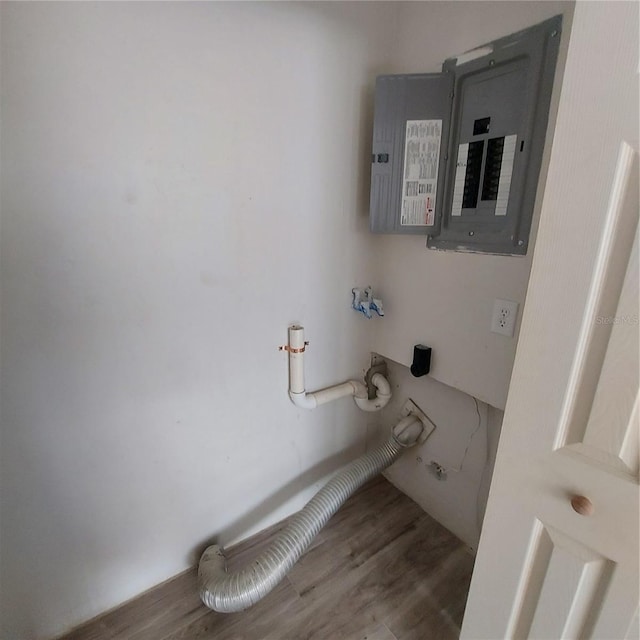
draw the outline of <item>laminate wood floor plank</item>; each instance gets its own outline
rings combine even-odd
[[[326,583],[330,584],[340,582],[344,576],[360,566],[399,537],[408,529],[426,515],[420,510],[408,509],[400,493],[393,501],[388,502],[379,510],[371,508],[349,523],[349,534],[345,536],[344,527],[333,525],[323,541],[304,555],[288,574],[291,581],[301,595],[305,595]]]
[[[276,628],[282,629],[286,627],[286,621],[290,616],[290,610],[295,609],[299,602],[299,597],[286,577],[269,595],[252,607],[242,612],[225,614],[209,611],[203,606],[204,615],[178,631],[162,637],[161,640],[261,640],[266,637],[270,630]],[[289,637],[283,634],[283,638]]]
[[[101,622],[95,621],[97,622],[91,622],[63,636],[64,640],[112,640],[114,637],[109,629]]]
[[[113,610],[108,612],[65,636],[62,640],[118,640],[126,638],[128,640],[158,640],[157,629],[173,625],[182,626],[190,620],[201,615],[201,607],[196,586],[196,573],[194,569],[190,569]]]
[[[424,512],[410,510],[411,518],[405,518],[401,510],[395,512],[392,505],[387,505],[386,510],[379,512],[380,519],[375,526],[369,529],[360,527],[353,530],[338,543],[331,545],[324,543],[305,555],[290,572],[289,577],[303,598],[316,597],[321,599],[328,593],[358,582],[361,575],[385,566],[387,560],[411,577],[417,570],[421,575],[415,576],[420,584],[427,585],[437,578],[439,570],[453,552],[464,547],[460,541]],[[398,492],[400,507],[407,498]],[[358,571],[364,565],[364,571]]]
[[[401,523],[400,527],[392,526],[394,536],[387,538],[385,545],[374,550],[362,549],[358,543],[351,544],[347,542],[334,545],[321,545],[310,560],[293,568],[289,576],[290,580],[308,606],[317,600],[321,602],[330,597],[335,597],[354,588],[362,579],[363,575],[373,572],[377,574],[385,572],[387,551],[396,541],[401,545],[410,544],[417,525],[416,521]],[[395,579],[395,574],[393,570],[385,579]],[[363,536],[362,541],[366,543],[368,536]]]
[[[65,636],[59,640],[443,640],[458,637],[473,565],[473,557],[465,545],[383,478],[376,478],[356,493],[330,521],[311,548],[272,592],[252,608],[237,614],[221,614],[209,611],[199,602],[195,569],[184,573]],[[226,551],[230,570],[239,568],[256,557],[285,525],[286,520]]]
[[[443,562],[451,554],[461,547],[461,543],[426,515],[424,520],[411,524],[394,540],[361,565],[348,571],[341,571],[301,596],[304,606],[296,617],[289,620],[292,627],[304,630],[303,639],[312,640],[351,638],[356,629],[376,621],[386,622],[388,618],[392,620],[396,610],[407,602],[429,604],[430,589],[424,585],[438,580]],[[426,624],[421,624],[425,638],[436,638]],[[421,583],[425,583],[418,595],[415,586]],[[277,634],[269,634],[268,639],[277,640]],[[395,635],[395,628],[387,625]],[[429,553],[424,558],[425,547]],[[448,624],[449,618],[442,616]]]
[[[412,598],[400,599],[396,608],[385,616],[385,623],[399,640],[422,640],[426,638],[435,638],[439,640],[458,639],[473,566],[473,557],[467,549],[460,547],[452,552],[438,570],[434,571],[423,565],[423,569],[416,571],[424,577],[414,580],[415,591]],[[424,579],[426,573],[430,573],[429,579]]]
[[[367,629],[365,629],[357,640],[397,640],[394,634],[390,631],[386,625],[382,624],[379,624],[374,627]]]

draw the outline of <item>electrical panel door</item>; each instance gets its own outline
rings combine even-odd
[[[370,206],[370,228],[372,232],[423,234],[435,228],[436,216],[443,195],[445,170],[442,158],[447,152],[453,90],[453,75],[449,73],[381,76],[377,78],[376,84]]]

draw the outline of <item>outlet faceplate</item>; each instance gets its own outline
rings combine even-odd
[[[500,299],[495,299],[491,323],[491,331],[495,333],[511,337],[515,334],[514,333],[519,304],[517,302]]]

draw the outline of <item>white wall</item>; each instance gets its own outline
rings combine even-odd
[[[500,298],[519,302],[521,315],[529,275],[537,222],[533,224],[529,253],[524,257],[510,257],[426,250],[426,238],[418,236],[382,236],[376,239],[380,266],[378,292],[384,299],[386,315],[384,322],[376,325],[375,351],[401,363],[410,366],[414,344],[422,343],[433,347],[432,378],[462,390],[500,409],[504,409],[519,330],[519,319],[514,338],[491,333],[489,329],[494,299]],[[538,2],[428,2],[402,3],[399,16],[397,47],[391,61],[392,73],[439,72],[445,59],[559,14],[571,12],[572,3],[552,1]],[[551,131],[548,136],[539,190],[541,194],[550,151]],[[537,221],[540,204],[538,197],[535,215]],[[568,35],[568,14],[565,18],[565,29]]]
[[[215,537],[227,544],[298,509],[325,475],[365,448],[366,417],[347,399],[306,414],[287,401],[287,356],[277,351],[292,321],[304,322],[310,340],[308,382],[311,389],[356,375],[367,364],[372,328],[349,309],[350,287],[370,281],[373,257],[366,223],[373,78],[384,71],[396,9],[384,4],[106,3],[2,3],[2,553],[3,639],[48,638],[152,586],[193,563],[203,543]]]

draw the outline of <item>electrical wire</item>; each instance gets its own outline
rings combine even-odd
[[[465,461],[472,443],[475,436],[482,426],[482,419],[479,407],[478,400],[472,396],[478,418],[478,422],[475,428],[469,437],[463,454],[460,463],[457,468],[446,467],[434,461],[431,464],[436,466],[436,473],[440,479],[446,479],[446,474],[450,472],[458,473],[462,471],[464,466]],[[482,526],[479,501],[484,479],[487,472],[487,467],[489,459],[489,445],[488,422],[485,429],[485,455],[482,472],[479,479],[475,502],[476,512],[475,523],[480,534]]]
[[[448,467],[441,465],[447,472],[451,471],[457,473],[461,472],[469,450],[474,437],[482,425],[482,420],[481,415],[479,409],[478,400],[472,396],[473,400],[474,400],[476,412],[478,417],[478,422],[474,430],[471,434],[468,440],[460,463],[457,468]]]

